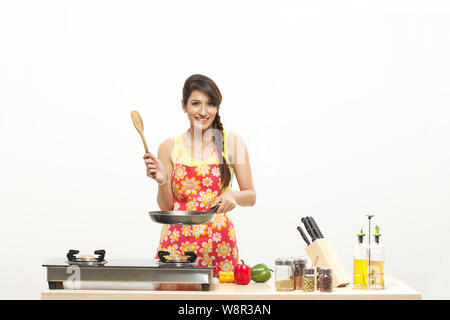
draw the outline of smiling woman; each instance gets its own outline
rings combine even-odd
[[[205,211],[217,205],[219,206],[215,218],[211,222],[200,225],[164,225],[162,231],[158,250],[169,251],[171,256],[178,256],[187,251],[194,251],[198,258],[198,266],[215,267],[214,272],[233,270],[239,259],[234,225],[227,213],[237,206],[253,206],[256,198],[247,149],[242,138],[235,134],[224,129],[220,119],[219,112],[222,96],[219,89],[213,80],[203,75],[196,74],[189,77],[186,81],[183,88],[182,110],[187,114],[190,126],[188,130],[164,141],[160,146],[157,157],[148,152],[144,157],[148,176],[158,182],[158,204],[162,210],[174,210]],[[240,190],[232,190],[231,184],[235,174]]]

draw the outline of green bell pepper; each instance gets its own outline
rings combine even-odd
[[[262,283],[268,281],[271,277],[271,272],[273,272],[273,270],[269,269],[266,265],[261,263],[262,264],[258,264],[251,268],[251,279],[256,282]]]

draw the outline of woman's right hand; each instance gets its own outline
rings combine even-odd
[[[161,160],[160,160],[152,154],[151,153],[147,153],[143,156],[146,166],[147,172],[147,176],[157,181],[157,182],[161,182],[165,180],[167,176],[167,171],[164,165]]]

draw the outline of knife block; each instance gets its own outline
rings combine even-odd
[[[346,271],[329,240],[325,238],[321,238],[315,240],[305,249],[308,255],[312,262],[314,267],[327,267],[332,269],[333,279],[333,287],[342,287],[347,285],[351,283],[351,277]]]

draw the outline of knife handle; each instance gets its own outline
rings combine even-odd
[[[314,242],[316,239],[316,237],[309,223],[306,218],[302,218],[301,220],[305,226],[305,228],[308,233],[311,237],[311,241]]]
[[[319,233],[315,227],[315,226],[311,220],[311,217],[306,217],[305,219],[307,220],[310,226],[312,231],[314,234],[316,239],[319,239],[320,237]]]
[[[308,239],[306,235],[300,226],[298,226],[297,229],[300,233],[302,237],[309,247],[310,244],[310,241]]]
[[[315,220],[313,217],[309,217],[309,220],[313,225],[317,234],[318,234],[319,238],[324,238],[324,237]]]

